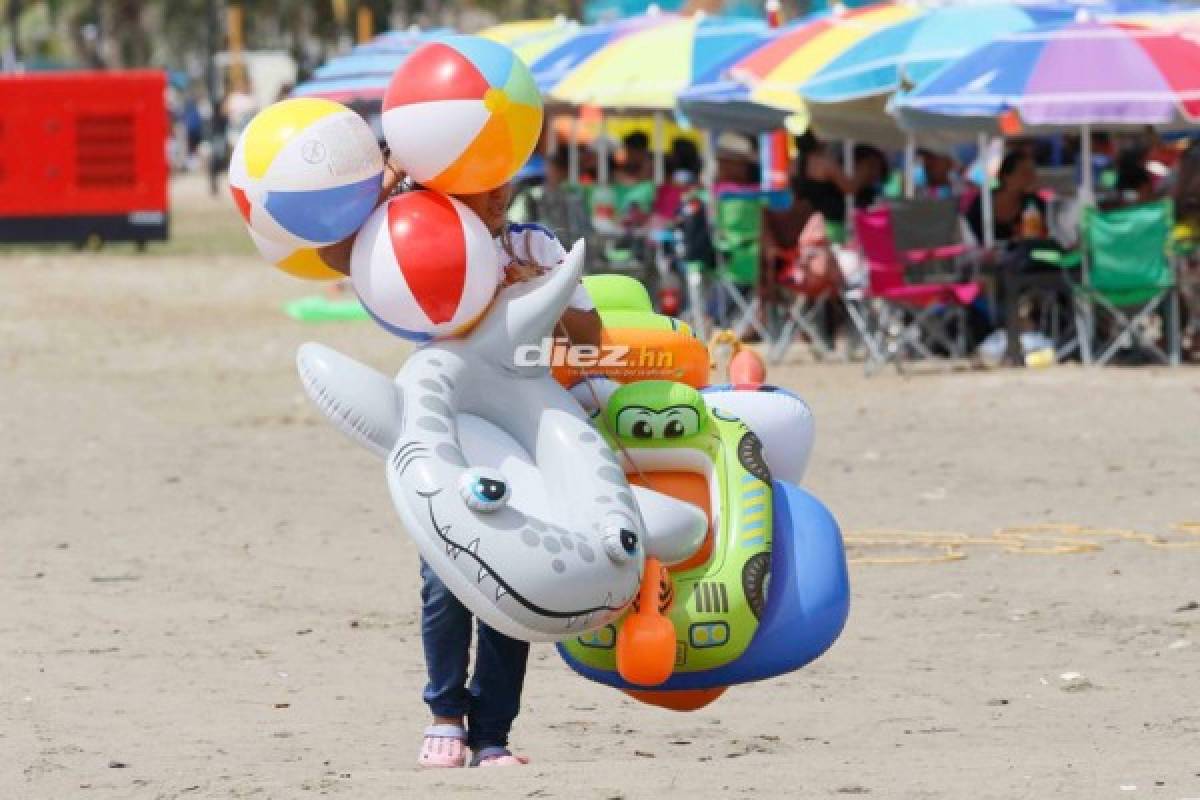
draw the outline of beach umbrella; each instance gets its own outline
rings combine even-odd
[[[528,65],[532,65],[542,56],[578,33],[580,26],[577,22],[561,17],[550,19],[518,21],[503,23],[480,31],[478,35],[509,46]]]
[[[714,80],[696,85],[678,97],[680,111],[695,125],[722,130],[735,130],[750,133],[780,128],[789,117],[795,117],[803,128],[808,110],[796,89],[824,65],[854,44],[879,29],[914,17],[918,12],[917,7],[892,3],[884,3],[847,11],[839,6],[833,11],[807,16],[771,34],[765,43],[744,57],[733,63]],[[857,128],[851,136],[861,138],[862,130]]]
[[[664,23],[627,34],[609,43],[573,68],[548,90],[550,100],[578,106],[589,105],[608,110],[631,111],[668,111],[674,108],[678,94],[696,83],[714,77],[731,64],[762,44],[769,34],[763,21],[739,19],[735,20],[696,14],[672,17]]]
[[[849,47],[818,70],[799,87],[799,92],[810,105],[841,103],[876,95],[890,94],[904,87],[918,84],[946,65],[1003,34],[1031,29],[1040,25],[1068,21],[1074,17],[1074,10],[1065,6],[1030,6],[1004,2],[991,2],[930,8],[905,21],[876,30]]]
[[[1150,25],[1116,18],[1100,21],[1083,12],[1075,20],[1004,35],[946,67],[909,93],[896,96],[893,107],[900,122],[913,130],[955,128],[980,132],[982,146],[990,133],[1013,135],[1024,132],[1080,129],[1082,164],[1091,164],[1090,133],[1093,127],[1115,129],[1153,125],[1161,129],[1188,129],[1200,121],[1200,36],[1184,27]],[[1081,195],[1088,202],[1093,195],[1092,169],[1083,169]],[[984,219],[990,219],[989,193],[985,193]],[[990,244],[991,223],[984,225]]]
[[[411,29],[383,33],[371,41],[355,47],[348,53],[334,57],[316,69],[311,79],[296,86],[290,94],[294,97],[314,96],[349,104],[378,105],[394,71],[414,49],[422,44],[454,33],[450,28],[425,30]]]
[[[961,58],[907,94],[898,95],[893,106],[902,123],[914,129],[951,126],[987,132],[1015,133],[1021,130],[1052,130],[1085,126],[1115,128],[1152,125],[1162,128],[1185,129],[1200,123],[1200,34],[1193,28],[1139,23],[1120,19],[1096,20],[1083,16],[1075,20],[1005,35]]]
[[[544,94],[558,84],[573,70],[606,46],[629,35],[666,24],[677,19],[678,15],[655,11],[611,22],[578,27],[561,41],[530,63],[531,72],[539,88]]]
[[[808,23],[787,29],[767,44],[730,68],[730,76],[752,87],[750,100],[779,108],[802,110],[804,106],[797,89],[831,61],[871,34],[913,18],[919,14],[919,7],[910,4],[883,3],[846,11],[838,11]]]

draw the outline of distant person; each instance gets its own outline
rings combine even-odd
[[[1200,141],[1190,145],[1184,152],[1180,159],[1175,180],[1173,195],[1176,219],[1189,234],[1189,238],[1200,241]]]
[[[233,87],[221,104],[223,116],[226,122],[226,135],[230,151],[235,146],[242,132],[252,119],[259,109],[248,83],[243,79],[236,79],[233,83]]]
[[[846,174],[836,160],[829,155],[826,145],[818,140],[810,131],[796,138],[797,155],[791,184],[795,199],[798,203],[807,206],[809,210],[821,213],[827,222],[844,223],[846,218],[845,197],[855,191],[854,181]]]
[[[653,176],[653,157],[650,150],[650,139],[644,132],[636,131],[626,135],[622,140],[621,162],[617,177],[618,182],[629,184],[651,180]]]
[[[717,138],[716,149],[717,172],[714,190],[717,195],[733,192],[755,191],[759,189],[758,182],[758,157],[754,145],[747,136],[731,132],[724,132]]]
[[[657,187],[653,209],[653,216],[656,226],[663,226],[676,219],[680,212],[685,195],[699,184],[700,174],[700,162],[699,153],[694,142],[682,137],[676,139],[672,144],[671,152],[667,159],[668,179],[665,183]]]
[[[922,148],[918,153],[922,168],[923,179],[917,187],[917,196],[928,198],[948,198],[960,196],[964,190],[963,180],[956,168],[954,159],[944,154]]]
[[[1156,195],[1154,177],[1146,165],[1147,152],[1141,147],[1127,149],[1121,152],[1117,159],[1116,184],[1120,205],[1130,205],[1150,202]]]
[[[890,170],[886,157],[882,151],[871,145],[860,144],[855,146],[853,155],[854,171],[851,181],[853,189],[854,204],[856,209],[865,209],[875,204],[882,193],[884,185],[888,179]]]
[[[1046,220],[1046,204],[1035,192],[1038,180],[1034,159],[1026,152],[1010,152],[1002,161],[998,175],[998,186],[992,193],[993,232],[995,241],[1002,242],[1023,238],[1040,238],[1034,234],[1032,221],[1035,214],[1042,220]],[[981,194],[970,204],[966,215],[968,224],[978,242],[985,242]]]

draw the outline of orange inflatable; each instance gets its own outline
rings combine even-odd
[[[604,327],[601,345],[597,354],[579,352],[579,348],[571,349],[557,343],[551,360],[553,377],[564,387],[570,388],[586,377],[603,376],[620,383],[648,380],[665,380],[684,383],[697,389],[709,384],[709,354],[704,344],[689,334],[680,331]]]

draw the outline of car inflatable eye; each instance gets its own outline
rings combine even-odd
[[[654,438],[655,425],[657,413],[652,410],[636,406],[621,410],[616,421],[616,435],[621,438],[644,440]]]
[[[606,531],[603,538],[603,546],[608,556],[614,563],[621,564],[628,562],[638,551],[639,537],[635,532],[626,528],[611,525]]]
[[[511,493],[507,482],[499,471],[488,468],[470,468],[459,479],[459,492],[465,504],[474,511],[485,512],[493,512],[503,507],[507,502]]]

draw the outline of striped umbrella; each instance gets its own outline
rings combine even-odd
[[[788,29],[748,57],[731,67],[729,76],[752,87],[749,100],[778,108],[800,111],[805,107],[797,89],[821,69],[852,46],[879,30],[911,19],[920,12],[914,4],[882,3],[848,11],[837,12]]]
[[[765,23],[755,20],[733,20],[697,14],[686,16],[658,15],[668,18],[665,22],[626,34],[612,41],[573,68],[548,89],[549,99],[577,106],[590,105],[612,110],[672,110],[680,93],[697,82],[713,78],[729,65],[763,44],[768,35]]]
[[[663,25],[677,19],[677,15],[658,12],[652,12],[612,22],[580,27],[561,42],[530,63],[530,67],[538,87],[544,94],[558,84],[573,70],[606,46],[629,35]]]
[[[910,19],[879,29],[852,45],[820,69],[798,88],[807,103],[840,103],[875,95],[884,95],[921,82],[946,65],[1003,34],[1031,29],[1039,25],[1070,20],[1075,12],[1067,7],[1026,6],[1005,2],[994,2],[968,5],[946,6],[927,10]]]
[[[479,36],[507,45],[527,64],[532,64],[552,49],[560,45],[578,33],[580,27],[577,22],[561,17],[551,19],[521,21],[502,23],[479,32]]]
[[[904,124],[915,129],[953,125],[983,131],[1014,130],[1019,127],[1046,128],[1149,125],[1171,128],[1188,128],[1200,121],[1200,37],[1194,29],[1169,26],[1153,26],[1115,19],[1097,22],[1084,17],[1074,21],[1006,35],[962,58],[895,102],[896,113]]]
[[[695,124],[702,127],[751,133],[780,128],[789,116],[806,125],[807,109],[796,88],[831,60],[865,37],[884,27],[912,18],[918,12],[913,6],[883,3],[848,11],[838,7],[834,12],[809,15],[773,33],[765,44],[730,66],[719,79],[696,86],[679,96],[679,109]]]

